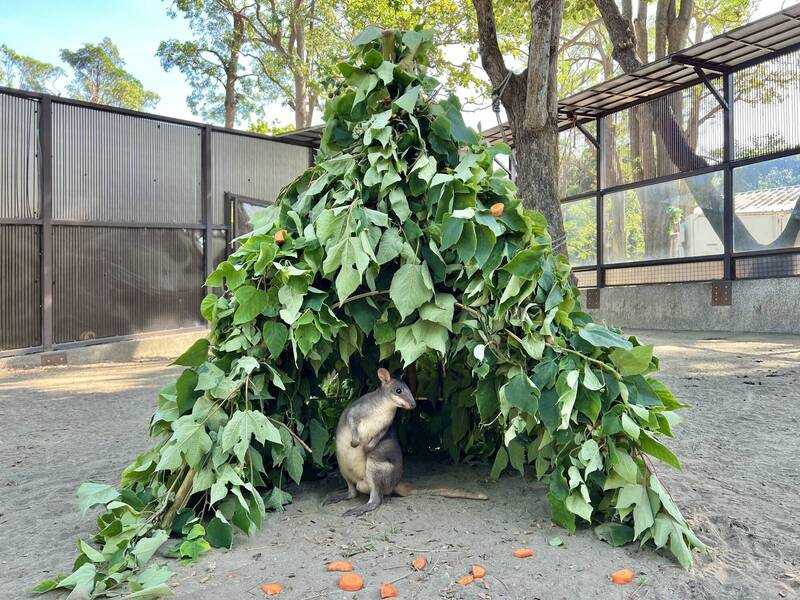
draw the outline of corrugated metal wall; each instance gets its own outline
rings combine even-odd
[[[309,148],[294,146],[237,135],[220,132],[213,132],[211,138],[212,173],[211,186],[213,197],[213,225],[224,225],[224,194],[228,192],[267,201],[274,201],[281,189],[306,169],[309,164]]]
[[[201,230],[61,226],[54,228],[54,339],[58,343],[177,328],[200,324],[199,306],[203,293],[203,256]]]
[[[38,219],[40,210],[40,184],[38,174],[38,101],[0,94],[0,218],[29,219]]]
[[[202,323],[199,311],[204,279],[204,216],[201,184],[203,127],[72,104],[52,98],[52,142],[53,340],[56,344],[192,326]],[[43,105],[39,100],[0,94],[0,218],[13,223],[0,225],[0,351],[30,348],[42,345],[42,293],[48,289],[41,286],[42,179],[38,126]],[[257,198],[273,199],[281,188],[308,167],[309,149],[242,135],[212,132],[210,141],[209,185],[213,185],[211,256],[214,265],[225,258],[224,192],[229,190]]]
[[[202,222],[202,210],[200,196],[200,130],[196,128],[76,106],[55,104],[53,108],[53,156],[54,220],[190,224]]]
[[[18,348],[38,346],[41,342],[41,310],[39,258],[39,225],[0,225],[0,351]]]

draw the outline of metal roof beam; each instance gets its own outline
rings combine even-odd
[[[728,66],[718,62],[705,60],[680,54],[669,56],[669,62],[671,63],[694,67],[717,72],[720,73],[725,73],[731,70]]]
[[[693,68],[705,86],[715,97],[722,108],[727,113],[729,106],[727,102],[713,84],[701,67],[696,66]]]

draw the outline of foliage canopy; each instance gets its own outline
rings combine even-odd
[[[239,239],[239,248],[209,276],[208,285],[222,290],[201,303],[212,330],[176,361],[186,368],[176,381],[162,389],[150,426],[157,443],[124,471],[119,488],[85,483],[78,492],[82,508],[104,505],[94,546],[81,541],[73,575],[41,583],[39,591],[66,586],[96,596],[121,590],[152,598],[166,590],[167,568],[147,563],[171,532],[183,538],[171,552],[185,560],[195,560],[211,546],[231,547],[235,527],[249,535],[261,527],[266,512],[290,501],[285,484],[322,470],[332,455],[330,434],[345,403],[369,388],[377,366],[417,365],[421,396],[435,398],[407,417],[401,435],[410,451],[443,446],[453,457],[490,460],[494,479],[509,466],[522,472],[529,464],[547,484],[553,521],[573,533],[579,524],[594,526],[597,535],[615,546],[635,540],[668,547],[683,566],[691,565],[691,548],[702,547],[650,466],[646,454],[678,468],[678,460],[658,438],[670,434],[682,404],[650,374],[659,367],[652,347],[594,322],[581,309],[565,256],[554,254],[543,216],[523,209],[510,180],[493,166],[493,157],[507,147],[486,147],[464,123],[456,97],[437,99],[437,83],[423,72],[432,36],[426,31],[384,32],[372,26],[356,37],[352,59],[338,66],[349,86],[326,106],[326,130],[316,163],[282,192],[278,203],[259,214],[253,231]]]

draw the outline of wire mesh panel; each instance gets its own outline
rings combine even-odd
[[[695,262],[607,268],[605,272],[605,285],[610,286],[620,286],[641,284],[674,283],[717,280],[723,278],[723,260]]]
[[[597,151],[594,145],[590,143],[585,134],[575,127],[559,132],[559,166],[558,189],[559,197],[562,198],[579,195],[596,189],[596,165]],[[592,122],[584,126],[596,139],[596,124]]]
[[[39,255],[40,241],[39,226],[0,225],[0,304],[0,351],[37,346],[41,344],[41,310]]]
[[[576,278],[578,287],[581,288],[593,288],[597,286],[597,272],[594,270],[583,270],[579,271],[573,271]]]
[[[302,147],[256,138],[219,132],[213,132],[211,136],[213,216],[213,225],[224,225],[224,196],[226,192],[267,201],[274,201],[283,187],[297,177],[309,166],[309,148]]]
[[[203,269],[202,233],[196,230],[55,226],[54,231],[54,337],[56,342],[67,342],[191,326],[200,323],[199,307],[202,297]]]
[[[602,153],[602,187],[607,188],[685,172],[719,164],[723,158],[724,136],[724,113],[714,95],[704,85],[696,85],[612,114],[603,118],[604,135]],[[714,85],[721,90],[721,79],[713,79]]]
[[[800,50],[775,58],[735,73],[732,77],[735,103],[734,118],[734,147],[737,160],[800,147],[800,112],[798,108],[800,101]]]
[[[122,114],[56,103],[53,107],[53,218],[57,220],[146,223],[200,224],[202,218],[200,195],[200,129]]]
[[[735,259],[735,270],[737,279],[748,279],[781,277],[800,276],[800,254],[793,254],[780,254],[759,256],[745,257]]]
[[[40,191],[38,141],[38,101],[0,94],[0,218],[27,219],[38,219],[40,215]]]

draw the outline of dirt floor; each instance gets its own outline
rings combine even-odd
[[[380,583],[395,580],[402,599],[582,599],[791,598],[800,596],[800,442],[800,389],[796,386],[800,362],[800,339],[769,335],[742,337],[652,332],[640,336],[657,344],[665,382],[692,407],[671,446],[684,463],[682,475],[663,465],[658,471],[696,532],[711,548],[691,572],[682,571],[669,557],[636,545],[615,549],[597,540],[589,529],[572,536],[550,524],[543,485],[510,474],[494,484],[487,482],[488,469],[415,462],[408,466],[408,478],[419,485],[445,483],[484,491],[492,500],[483,502],[420,497],[393,499],[373,514],[352,521],[339,516],[353,503],[321,507],[323,497],[341,484],[335,477],[294,489],[295,501],[284,513],[268,515],[264,528],[250,539],[238,535],[231,552],[212,551],[198,564],[184,568],[169,560],[178,575],[172,580],[177,598],[208,599],[261,598],[260,583],[282,581],[286,600],[377,598]],[[69,571],[78,535],[89,540],[94,530],[94,516],[80,517],[74,492],[83,480],[114,483],[123,467],[148,446],[147,422],[156,400],[156,390],[177,373],[162,361],[0,372],[0,599],[30,598],[29,590],[38,580]],[[324,572],[324,563],[337,559],[351,560],[366,580],[367,589],[354,595],[335,590],[336,575]],[[483,581],[464,588],[453,583],[475,563],[483,564],[490,574]],[[620,588],[609,583],[606,574],[627,566],[638,575],[632,584]],[[425,573],[410,573],[408,561],[423,554],[431,561]],[[510,557],[513,549],[533,547],[536,557],[523,560]],[[565,542],[558,548],[547,544],[556,535]]]

